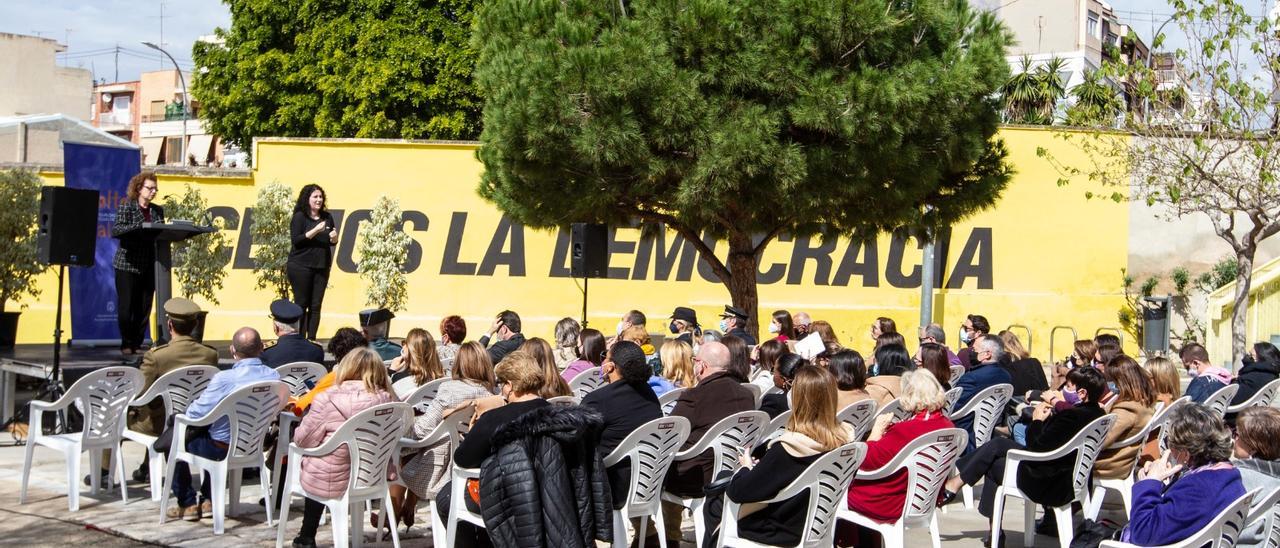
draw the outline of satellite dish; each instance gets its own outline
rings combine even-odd
[[[112,96],[110,92],[106,92],[102,93],[102,100],[105,102],[109,102],[112,100]]]

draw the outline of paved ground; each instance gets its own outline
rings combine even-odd
[[[117,489],[90,496],[88,487],[82,487],[81,510],[72,514],[67,508],[64,462],[60,454],[42,447],[36,447],[26,505],[18,503],[24,448],[10,444],[8,433],[0,436],[0,491],[0,536],[5,544],[44,546],[92,546],[96,548],[149,545],[196,547],[257,546],[274,546],[276,529],[265,525],[265,513],[256,503],[261,493],[256,485],[247,486],[242,492],[241,515],[228,517],[225,535],[213,536],[211,517],[195,523],[180,521],[159,524],[158,504],[150,500],[146,485],[130,484],[128,504],[122,503]],[[959,547],[980,547],[987,528],[985,520],[975,512],[954,504],[947,514],[940,515],[943,545]],[[1006,513],[1006,531],[1014,535],[1009,547],[1021,545],[1022,505],[1011,500],[1011,508]],[[416,525],[401,539],[404,547],[431,546],[429,530],[425,525]],[[128,442],[125,447],[126,468],[136,468],[142,457],[141,447]],[[929,546],[928,530],[911,530],[907,537],[907,546]],[[296,503],[290,515],[286,544],[297,532],[301,518],[301,506]],[[319,545],[332,545],[331,529],[327,526],[320,529]],[[1036,538],[1036,547],[1056,547],[1056,539],[1041,536]],[[421,524],[429,522],[425,506],[420,506],[417,521]],[[692,527],[686,519],[687,538],[692,538]],[[368,539],[370,545],[390,545],[374,543],[370,532]],[[81,469],[87,468],[89,462],[85,456]],[[694,544],[687,542],[682,546],[689,548]]]

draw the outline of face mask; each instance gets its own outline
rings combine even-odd
[[[721,333],[727,333],[729,329],[729,320],[726,318],[720,320],[719,326]]]
[[[1079,395],[1073,391],[1069,391],[1064,389],[1063,394],[1063,398],[1069,405],[1074,406],[1078,405],[1080,401]]]
[[[1186,370],[1189,377],[1193,378],[1197,377],[1199,373],[1198,370],[1193,367],[1190,367]]]
[[[1118,393],[1118,388],[1115,382],[1108,382],[1107,385],[1109,391],[1113,393]]]
[[[961,329],[959,338],[961,342],[967,345],[972,342],[972,338],[970,336],[968,331]]]
[[[624,321],[619,321],[616,326],[616,334],[620,336],[626,325]]]
[[[771,323],[768,329],[769,333],[779,333],[780,329],[778,325],[776,324]]]
[[[1256,363],[1256,360],[1250,355],[1247,354],[1242,357],[1242,365],[1250,365]]]
[[[975,366],[980,365],[980,361],[977,352],[972,351],[968,353],[970,365]]]
[[[672,334],[674,334],[678,333],[678,327],[675,321],[671,321],[668,326],[669,330]]]

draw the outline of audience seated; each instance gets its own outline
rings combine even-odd
[[[946,346],[946,333],[944,328],[940,325],[936,323],[931,323],[919,329],[919,341],[921,345],[928,343],[937,344],[943,346],[948,360],[949,365],[961,365],[960,358],[950,348]]]
[[[921,344],[917,354],[917,366],[931,373],[943,388],[944,392],[950,389],[951,366],[945,347],[939,344],[926,342]]]
[[[649,378],[649,384],[657,396],[661,396],[671,390],[679,388],[691,388],[696,384],[697,380],[693,373],[694,372],[692,346],[679,339],[675,339],[664,342],[659,351],[662,366],[660,375]]]
[[[961,331],[962,335],[961,342],[965,345],[957,353],[960,363],[967,368],[975,366],[981,363],[973,348],[975,342],[990,333],[990,324],[986,317],[978,314],[969,314],[963,322]]]
[[[490,355],[491,361],[497,363],[507,354],[518,349],[525,339],[521,331],[522,327],[520,318],[518,314],[509,310],[505,310],[497,315],[487,334],[477,340],[482,346],[486,347]],[[496,335],[497,341],[490,346],[490,339]]]
[[[1029,352],[1024,348],[1016,334],[1007,330],[999,332],[998,336],[1005,348],[1005,357],[998,363],[1010,376],[1015,395],[1022,395],[1032,390],[1048,391],[1049,387],[1042,364],[1038,359],[1031,357]]]
[[[401,355],[396,357],[388,367],[394,392],[399,399],[405,398],[419,387],[444,376],[444,370],[436,351],[437,345],[429,332],[420,328],[413,328],[408,333],[403,343]]]
[[[796,372],[801,367],[808,364],[804,359],[795,354],[785,354],[779,361],[773,372],[773,387],[780,391],[763,395],[760,410],[766,412],[771,418],[775,418],[781,413],[790,409],[790,393]]]
[[[579,337],[580,343],[578,350],[578,359],[570,363],[561,373],[561,377],[566,381],[571,381],[579,374],[590,369],[601,366],[606,352],[606,339],[599,330],[588,328],[582,330]]]
[[[603,431],[599,441],[598,450],[601,456],[607,456],[629,435],[637,428],[648,422],[664,417],[657,397],[647,383],[651,373],[641,347],[630,341],[619,341],[612,346],[601,370],[610,383],[593,391],[583,398],[582,405],[599,411],[603,418]],[[626,503],[625,497],[630,483],[631,470],[629,461],[625,460],[608,469],[608,475],[614,508],[619,509]]]
[[[1264,386],[1280,377],[1280,350],[1270,343],[1266,342],[1259,342],[1254,344],[1249,353],[1242,357],[1243,365],[1233,382],[1240,386],[1230,405],[1236,405],[1246,402],[1251,398]]]
[[[1054,401],[1037,403],[1027,430],[1027,443],[1025,447],[1009,438],[995,437],[971,454],[961,458],[958,465],[959,475],[948,480],[945,486],[944,503],[952,501],[962,485],[972,485],[985,478],[979,509],[981,515],[991,518],[997,486],[1003,481],[1007,452],[1013,449],[1024,449],[1036,452],[1047,452],[1058,448],[1069,441],[1085,427],[1105,414],[1096,401],[1103,392],[1106,382],[1099,370],[1089,367],[1080,367],[1068,372],[1066,384],[1060,398],[1069,404],[1064,409],[1056,411],[1054,405],[1060,399],[1056,392],[1047,394]],[[1017,486],[1032,502],[1050,506],[1062,506],[1073,497],[1071,472],[1075,461],[1075,453],[1051,461],[1023,463],[1019,468]],[[989,346],[982,354],[990,354]]]
[[[555,363],[554,352],[549,343],[543,339],[536,337],[527,340],[519,346],[519,350],[529,354],[542,369],[543,387],[538,391],[541,397],[547,399],[557,397],[574,395],[567,381],[560,375]]]
[[[359,320],[363,334],[369,347],[379,354],[382,360],[389,361],[400,355],[402,350],[400,345],[390,341],[388,337],[389,323],[395,316],[393,312],[385,308],[367,309],[359,312]]]
[[[437,352],[445,373],[449,374],[452,370],[456,356],[461,345],[465,340],[467,332],[465,320],[458,315],[450,315],[443,318],[440,325],[440,337],[437,347]]]
[[[837,411],[841,410],[856,402],[873,398],[866,389],[867,374],[862,356],[856,350],[846,349],[831,354],[827,364],[828,369],[836,380],[837,392]]]
[[[796,332],[793,323],[791,314],[786,310],[777,310],[772,313],[772,318],[768,328],[768,332],[775,335],[774,339],[781,343],[785,344],[789,341],[797,339]]]
[[[301,319],[304,314],[302,307],[286,299],[279,299],[271,303],[270,308],[274,332],[277,338],[274,344],[268,344],[261,357],[263,364],[273,368],[300,361],[324,363],[324,348],[312,341],[307,340],[299,331]]]
[[[961,388],[961,393],[954,405],[954,409],[961,409],[976,395],[983,390],[999,384],[1012,384],[1012,379],[1009,373],[999,365],[1005,354],[1005,347],[998,337],[983,335],[974,342],[971,351],[977,362],[957,381],[956,386]],[[966,430],[969,438],[965,455],[977,450],[974,432],[974,416],[970,414],[956,419],[955,426]]]
[[[1073,342],[1073,353],[1063,361],[1055,364],[1053,376],[1050,385],[1055,390],[1061,390],[1065,382],[1065,376],[1068,371],[1077,367],[1092,365],[1093,358],[1097,352],[1097,344],[1091,339],[1083,339]]]
[[[747,455],[741,455],[741,467],[728,483],[725,493],[732,501],[742,504],[769,500],[804,473],[808,466],[824,454],[854,440],[851,426],[835,420],[836,402],[835,378],[825,369],[811,365],[802,365],[797,370],[792,391],[795,407],[783,434],[770,443],[762,458],[756,463]],[[772,546],[790,546],[800,543],[809,498],[806,492],[787,500],[771,503],[754,511],[743,511],[738,520],[738,532],[743,539]],[[715,546],[723,507],[723,498],[709,495],[703,508],[708,538],[698,539],[704,548]]]
[[[836,334],[834,329],[830,323],[824,320],[810,322],[809,333],[817,333],[827,350],[834,350],[843,348]]]
[[[1171,360],[1161,357],[1149,358],[1142,366],[1150,382],[1157,402],[1163,402],[1167,406],[1181,396],[1181,389],[1180,376],[1175,366]]]
[[[750,381],[760,387],[763,393],[774,387],[774,381],[773,374],[779,360],[783,356],[791,352],[787,344],[775,339],[766,342],[760,345],[754,350],[753,357],[755,364]]]
[[[1233,451],[1233,463],[1240,473],[1245,491],[1259,489],[1251,506],[1251,511],[1258,509],[1263,498],[1271,491],[1280,486],[1280,409],[1269,406],[1251,408],[1239,413],[1236,419],[1237,436]],[[1263,546],[1265,537],[1260,525],[1240,531],[1236,546],[1241,548]]]
[[[1140,456],[1141,444],[1119,448],[1110,448],[1115,442],[1132,437],[1142,431],[1153,417],[1154,391],[1148,378],[1136,361],[1127,356],[1121,355],[1109,362],[1105,370],[1104,377],[1116,386],[1116,399],[1109,412],[1118,417],[1105,439],[1102,452],[1096,458],[1094,472],[1095,477],[1106,479],[1122,479],[1131,473],[1134,460]]]
[[[195,420],[207,415],[214,407],[238,388],[261,381],[277,381],[281,378],[275,370],[262,364],[260,357],[263,350],[263,344],[258,331],[245,326],[235,332],[230,349],[233,357],[236,361],[233,368],[215,374],[206,389],[187,409],[185,414]],[[203,514],[212,511],[209,474],[205,472],[200,490],[201,502],[198,506],[189,468],[186,462],[177,462],[172,483],[172,494],[177,499],[178,505],[169,509],[167,515],[169,519],[201,520]],[[192,429],[187,431],[186,450],[196,455],[213,460],[225,459],[230,439],[230,420],[224,416],[214,421],[208,430]]]
[[[1223,368],[1211,365],[1207,351],[1202,345],[1191,343],[1182,350],[1181,357],[1189,375],[1194,377],[1188,385],[1185,393],[1194,403],[1204,403],[1209,397],[1233,381],[1231,372]]]
[[[646,363],[650,368],[652,375],[657,375],[661,370],[661,360],[657,350],[652,343],[652,339],[643,325],[631,325],[623,330],[618,336],[616,340],[633,342],[639,346],[644,354]],[[637,310],[632,313],[639,314]]]
[[[335,362],[339,362],[350,352],[359,347],[367,346],[367,341],[361,332],[349,327],[344,327],[337,330],[328,343],[327,350],[334,356]],[[294,407],[294,413],[300,416],[306,412],[315,397],[332,387],[335,379],[335,374],[332,369],[322,376],[309,391],[296,399]]]
[[[335,366],[335,382],[333,387],[316,397],[312,402],[311,411],[302,420],[294,434],[293,442],[303,448],[318,448],[349,418],[373,406],[398,401],[380,356],[370,348],[360,348],[351,352]],[[340,497],[348,488],[351,465],[350,455],[347,447],[341,447],[332,453],[321,457],[304,457],[301,463],[300,482],[308,493],[325,498]],[[298,548],[315,547],[315,537],[325,506],[319,502],[306,497],[300,533],[293,541],[293,546]],[[371,516],[372,523],[376,526],[378,519],[376,514]]]
[[[474,341],[461,345],[449,380],[444,382],[423,413],[416,417],[412,429],[411,437],[420,439],[426,436],[450,414],[468,405],[470,401],[493,395],[495,384],[493,369],[488,353],[479,343]],[[397,516],[410,526],[415,522],[414,514],[418,500],[433,498],[447,479],[450,446],[447,440],[409,456],[402,468],[402,475],[405,486],[391,484],[391,496],[397,509]]]
[[[744,383],[750,381],[751,374],[750,355],[750,349],[746,340],[734,335],[726,335],[719,341],[728,348],[730,355],[730,361],[726,371],[737,380]]]
[[[867,441],[867,454],[859,469],[865,471],[876,470],[892,461],[903,448],[924,434],[954,426],[945,413],[945,392],[931,371],[918,370],[905,373],[902,377],[902,390],[899,400],[903,409],[911,413],[911,418],[895,423],[891,414],[879,415]],[[903,470],[880,480],[854,480],[847,495],[849,508],[873,520],[889,523],[900,519],[906,501],[907,471]],[[875,545],[879,538],[869,538],[873,531],[860,531],[858,546]],[[841,545],[852,544],[844,541]]]
[[[582,328],[577,319],[566,317],[557,322],[554,332],[556,342],[554,351],[555,361],[558,370],[563,370],[579,358],[578,352],[579,340]]]
[[[901,389],[901,375],[907,371],[911,370],[914,366],[904,346],[897,344],[888,344],[880,347],[875,354],[877,374],[867,379],[866,389],[877,401],[879,406],[883,407],[898,396]]]
[[[1207,524],[1229,504],[1246,493],[1240,473],[1229,460],[1232,454],[1231,432],[1220,418],[1204,406],[1194,404],[1182,406],[1172,411],[1168,423],[1167,450],[1160,459],[1149,463],[1140,472],[1132,490],[1133,501],[1128,523],[1121,533],[1121,540],[1141,546],[1157,546],[1171,544],[1187,539]]]
[[[723,343],[707,342],[701,345],[694,361],[698,384],[682,393],[671,415],[684,417],[690,421],[691,429],[689,438],[681,448],[683,450],[695,445],[712,426],[731,414],[755,409],[755,397],[728,370],[731,352]],[[672,464],[664,484],[665,490],[683,497],[701,497],[705,486],[713,479],[713,458],[709,450],[701,456]],[[681,506],[663,502],[665,533],[671,547],[680,540]]]

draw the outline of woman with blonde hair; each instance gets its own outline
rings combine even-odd
[[[1008,330],[999,331],[998,336],[1005,346],[1006,354],[1010,359],[1009,363],[1001,362],[999,366],[1011,375],[1015,395],[1023,395],[1032,390],[1044,391],[1049,389],[1049,384],[1044,372],[1043,366],[1039,360],[1031,356],[1014,333]]]
[[[741,457],[742,467],[727,484],[726,496],[735,502],[742,504],[769,500],[805,472],[810,464],[826,453],[853,441],[853,428],[836,419],[836,379],[826,369],[812,365],[803,365],[796,371],[792,386],[793,409],[784,434],[770,442],[760,461],[754,462],[745,452]],[[808,505],[808,493],[803,493],[787,500],[770,504],[759,510],[740,517],[738,521],[739,536],[753,542],[778,546],[799,544]],[[698,541],[704,546],[718,534],[722,508],[720,503],[707,502],[704,508],[709,537]]]
[[[892,422],[893,414],[879,415],[867,441],[867,455],[860,467],[863,471],[876,470],[893,460],[908,444],[925,434],[954,426],[942,410],[946,403],[945,392],[932,371],[920,369],[903,373],[901,379],[901,392],[898,399],[903,409],[913,414],[907,420]],[[900,518],[905,504],[907,481],[907,472],[903,470],[880,480],[854,480],[847,494],[849,508],[872,519],[883,522],[892,522]],[[857,542],[859,546],[874,545],[869,536],[875,534],[868,530],[859,530],[859,534],[866,542]]]
[[[579,358],[577,350],[579,342],[579,338],[582,328],[578,321],[567,316],[556,323],[555,330],[556,347],[554,353],[557,369],[562,370]]]
[[[359,348],[349,352],[335,368],[335,386],[318,395],[313,401],[309,412],[304,416],[293,437],[294,443],[303,448],[318,448],[350,417],[376,405],[398,401],[393,394],[391,382],[381,358],[370,348]],[[304,457],[301,463],[300,481],[309,493],[326,498],[338,497],[347,489],[351,465],[349,452],[344,446],[323,457]],[[314,538],[325,506],[319,502],[306,497],[301,530],[293,546],[315,546]]]
[[[818,333],[827,350],[832,352],[841,348],[841,344],[833,328],[829,322],[821,320],[810,323],[810,333]]]
[[[427,330],[420,328],[413,328],[408,333],[402,345],[401,355],[393,360],[389,367],[391,379],[395,393],[401,400],[420,387],[444,376],[444,369],[437,352],[437,346],[432,336]]]
[[[426,436],[450,414],[471,401],[492,395],[495,388],[494,369],[488,353],[482,345],[473,341],[461,345],[458,350],[449,380],[444,382],[424,412],[414,420],[412,437],[420,439]],[[421,498],[433,498],[446,480],[450,445],[447,440],[438,444],[424,448],[409,457],[403,467],[402,474],[406,487],[394,484],[390,485],[393,504],[397,509],[396,516],[408,526],[413,526],[416,504]]]
[[[1154,357],[1146,361],[1143,367],[1151,382],[1156,401],[1163,402],[1167,406],[1181,396],[1181,379],[1177,368],[1171,360],[1163,357]]]
[[[549,398],[572,395],[572,391],[568,383],[561,375],[555,361],[554,351],[546,340],[536,337],[525,341],[518,349],[529,354],[542,369],[544,382],[543,386],[539,391],[539,396],[543,398]]]
[[[664,343],[659,351],[662,367],[662,377],[671,383],[674,388],[693,388],[697,383],[697,378],[694,374],[693,354],[691,345],[681,340],[672,340]]]

